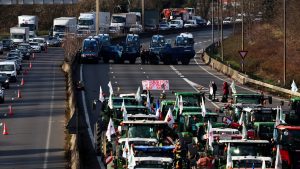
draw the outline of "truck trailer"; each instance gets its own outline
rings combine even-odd
[[[16,45],[20,43],[27,42],[29,41],[29,27],[14,27],[10,28],[10,37],[14,44],[15,45]]]
[[[91,33],[95,33],[96,31],[96,12],[89,12],[85,13],[80,13],[80,15],[78,18],[78,22],[77,29],[78,33],[82,34]],[[98,31],[99,29],[101,33],[106,33],[108,30],[110,23],[110,13],[108,12],[99,12],[99,26]]]
[[[53,22],[53,36],[55,36],[63,34],[72,33],[76,33],[77,29],[77,21],[76,17],[61,17],[59,18],[55,18]]]
[[[18,16],[18,27],[29,27],[29,38],[32,39],[37,36],[38,30],[38,17],[33,15],[20,15],[22,16]]]

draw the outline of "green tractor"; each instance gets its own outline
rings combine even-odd
[[[289,113],[286,114],[285,119],[286,123],[293,125],[299,125],[300,123],[300,97],[295,97],[290,100],[290,108]]]

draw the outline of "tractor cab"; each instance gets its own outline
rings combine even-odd
[[[295,125],[299,125],[300,119],[300,97],[295,97],[290,100],[290,111],[287,115],[286,113],[286,122],[289,124]]]

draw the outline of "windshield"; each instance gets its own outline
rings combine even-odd
[[[79,20],[78,21],[78,25],[93,25],[94,24],[93,20],[85,20],[81,19]]]
[[[9,40],[3,40],[3,44],[8,45],[10,45],[11,41]]]
[[[44,43],[44,40],[42,39],[33,39],[33,42]]]
[[[30,42],[29,44],[33,46],[38,46],[38,43]]]
[[[18,48],[18,50],[26,50],[30,47],[28,45],[28,47],[24,45],[20,45],[16,48]]]
[[[289,146],[289,147],[291,146],[295,148],[296,149],[300,149],[300,130],[286,130],[282,131],[280,135],[281,135],[281,139],[283,147],[284,146]]]
[[[238,95],[236,96],[235,97],[235,103],[251,104],[261,104],[261,96],[257,95]]]
[[[0,65],[0,71],[14,71],[14,65],[10,64],[6,64],[8,65]]]
[[[185,106],[201,107],[200,106],[200,95],[190,95],[188,96],[182,96],[183,104]],[[177,101],[178,99],[180,97],[177,97]]]
[[[65,26],[61,25],[55,25],[53,30],[56,32],[65,32],[66,28]]]
[[[33,24],[29,24],[24,23],[20,24],[20,27],[29,27],[29,31],[35,31],[36,30],[36,26]]]
[[[131,138],[156,138],[157,128],[158,127],[152,126],[146,125],[148,126],[129,126],[128,133],[128,137]]]
[[[126,18],[122,16],[112,16],[112,23],[125,23],[126,22]]]
[[[256,112],[252,114],[251,115],[254,122],[274,122],[276,119],[276,112],[274,113],[266,113]]]
[[[269,145],[265,143],[261,143],[257,144],[253,143],[230,143],[231,149],[230,147],[231,155],[234,156],[270,156],[271,154]]]
[[[151,43],[152,46],[155,47],[160,47],[165,45],[165,38],[163,37],[153,37]]]
[[[84,40],[83,48],[83,52],[96,52],[97,50],[97,42],[96,41],[92,41],[86,40],[85,42]]]
[[[181,36],[179,36],[179,38],[178,36],[176,40],[178,45],[180,45],[185,46],[190,45],[190,46],[194,44],[194,42],[193,38],[189,38]]]
[[[13,39],[22,39],[26,37],[22,34],[12,34],[11,37]]]
[[[262,168],[262,161],[258,160],[251,160],[247,159],[249,160],[234,160],[233,163],[233,168]],[[265,164],[266,164],[266,168],[267,168],[271,167],[271,163],[268,161],[266,161]]]
[[[171,24],[180,24],[180,21],[171,21]]]

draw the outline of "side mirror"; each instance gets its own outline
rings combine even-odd
[[[272,96],[268,96],[268,100],[269,104],[272,104]]]

